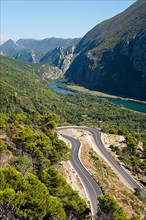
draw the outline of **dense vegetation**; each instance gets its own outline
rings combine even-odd
[[[42,81],[35,68],[27,64],[19,62],[3,57],[1,57],[1,98],[1,111],[8,113],[17,113],[24,112],[29,114],[35,111],[41,114],[47,113],[49,111],[55,113],[59,116],[59,124],[65,124],[84,125],[100,127],[106,132],[111,131],[112,126],[112,133],[121,133],[127,136],[131,136],[129,146],[131,146],[125,150],[127,151],[120,154],[123,160],[128,162],[127,165],[132,168],[133,160],[128,149],[133,147],[133,154],[139,161],[140,154],[136,151],[137,147],[138,141],[142,140],[145,150],[146,128],[146,123],[142,123],[146,120],[146,115],[134,112],[127,109],[123,109],[119,106],[112,104],[107,101],[103,99],[99,99],[95,97],[78,94],[79,95],[61,95],[54,92],[47,87],[46,81]],[[136,135],[136,141],[132,140],[133,136],[139,127],[140,135]],[[138,166],[138,171],[141,166],[140,172],[142,172],[144,164],[141,161]],[[145,155],[145,151],[141,153],[144,159]],[[126,154],[127,155],[126,159],[124,159]]]
[[[44,87],[44,83],[42,79],[41,65],[37,64],[38,65],[33,65],[21,62],[16,62],[15,60],[11,59],[2,56],[0,57],[1,65],[1,70],[0,68],[1,74],[1,107],[2,105],[1,111],[10,113],[15,112],[27,112],[32,109],[33,109],[39,112],[44,112],[46,108],[46,107],[44,103],[51,99],[55,99],[56,95],[50,91],[50,93],[48,93],[47,87]],[[47,107],[53,103],[49,103],[48,102]]]
[[[2,136],[1,145],[1,159],[3,167],[8,164],[6,168],[1,168],[0,173],[1,178],[0,203],[1,217],[6,217],[9,219],[64,219],[74,216],[76,218],[84,219],[88,212],[86,202],[79,197],[77,192],[73,190],[66,182],[64,178],[59,174],[55,167],[56,164],[64,160],[68,160],[70,156],[69,149],[64,142],[58,139],[55,130],[56,116],[52,114],[42,115],[34,113],[28,116],[22,113],[20,114],[14,114],[10,116],[1,113],[1,123],[0,127]]]
[[[123,210],[112,196],[108,194],[104,195],[102,195],[98,197],[99,204],[97,212],[97,214],[96,218],[99,220],[108,220],[106,219],[113,220],[128,220],[127,216],[126,215]],[[133,215],[131,218],[131,220],[139,220],[141,219],[137,216]]]
[[[137,161],[139,157],[137,150],[137,141],[132,139],[133,135],[138,140],[142,140],[144,144],[145,137],[146,124],[142,122],[146,121],[146,115],[134,112],[109,103],[108,101],[91,96],[81,95],[61,95],[54,92],[48,88],[47,82],[42,80],[41,76],[38,74],[38,70],[35,66],[20,62],[1,56],[1,111],[2,111],[0,124],[2,141],[1,139],[0,145],[2,166],[9,164],[6,168],[1,169],[2,182],[1,189],[1,205],[2,215],[12,219],[22,218],[27,219],[66,219],[66,217],[73,216],[78,219],[83,219],[87,216],[89,211],[85,202],[78,195],[65,181],[55,168],[56,164],[63,160],[68,160],[69,156],[69,149],[62,141],[58,140],[55,130],[56,125],[72,124],[75,125],[85,125],[99,127],[110,133],[109,128],[114,132],[124,131],[128,131],[127,136],[129,143],[128,149],[132,149]],[[128,150],[127,152],[123,152],[123,158],[128,155],[131,167],[133,161]],[[135,132],[139,125],[140,135]],[[33,190],[35,185],[37,191]],[[42,188],[40,193],[38,188]],[[57,119],[54,113],[58,115]],[[36,198],[36,192],[39,192]],[[139,166],[135,170],[139,170]],[[145,161],[140,166],[144,165]],[[46,197],[43,196],[45,193]]]
[[[6,167],[0,169],[1,186],[0,189],[0,207],[1,213],[0,217],[3,219],[7,218],[10,219],[46,219],[63,220],[71,218],[78,219],[87,219],[89,216],[89,210],[86,203],[79,197],[77,192],[73,190],[66,182],[64,178],[58,172],[55,167],[60,161],[67,160],[70,158],[70,151],[64,142],[58,139],[56,134],[55,127],[58,121],[56,115],[52,114],[41,115],[34,112],[27,116],[23,113],[7,115],[1,112],[0,130],[2,139],[0,144],[1,166]],[[128,220],[123,210],[111,196],[107,195],[103,195],[98,198],[99,204],[97,212],[97,219],[105,219],[109,218],[115,220]],[[139,218],[132,216],[131,220],[139,220]]]
[[[117,154],[119,159],[125,164],[126,168],[128,168],[141,182],[145,187],[145,183],[144,179],[146,175],[146,140],[145,136],[141,135],[138,133],[134,131],[129,131],[125,129],[107,128],[107,127],[102,129],[105,133],[116,134],[125,136],[125,142],[127,145],[128,146],[122,149],[121,149],[117,146],[110,145],[111,150]],[[140,141],[142,141],[142,147],[139,146]]]
[[[67,123],[79,125],[85,124],[84,125],[104,127],[105,126],[110,127],[123,128],[136,131],[139,125],[139,132],[145,135],[146,128],[146,124],[142,122],[146,121],[146,115],[131,111],[131,110],[121,108],[120,106],[116,105],[110,103],[104,99],[100,99],[92,96],[80,95],[82,94],[74,95],[64,95],[58,94],[49,89],[46,81],[42,81],[42,79],[34,67],[22,62],[20,62],[1,56],[1,70],[0,68],[1,76],[1,111],[7,113],[18,113],[22,112],[29,113],[35,111],[41,114],[46,113],[49,111],[58,115],[60,124]]]

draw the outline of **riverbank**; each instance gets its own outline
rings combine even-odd
[[[49,87],[53,89],[56,92],[64,94],[72,95],[83,94],[89,96],[93,96],[97,98],[98,99],[104,99],[111,103],[116,105],[120,105],[122,108],[126,108],[134,111],[142,113],[146,113],[146,102],[143,102],[136,100],[125,99],[120,97],[108,95],[103,93],[100,93],[96,91],[91,91],[79,86],[66,84],[63,80],[59,81],[49,84]]]
[[[134,102],[142,104],[146,104],[146,101],[142,101],[128,98],[124,98],[119,96],[112,95],[105,93],[97,91],[93,91],[81,86],[74,85],[64,84],[66,83],[62,83],[58,86],[61,88],[71,91],[75,92],[80,93],[91,95],[96,96],[103,98],[121,99],[122,100]]]

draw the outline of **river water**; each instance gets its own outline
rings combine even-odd
[[[100,97],[98,98],[103,98],[107,100],[112,103],[123,106],[123,107],[136,111],[146,113],[146,104],[144,104],[132,101],[126,100],[115,98]],[[59,88],[58,86],[61,82],[65,82],[63,81],[59,81],[55,82],[49,85],[49,87],[53,89],[55,91],[59,93],[73,95],[73,94],[77,94],[77,92],[73,92],[62,88]]]
[[[70,94],[71,95],[76,94],[78,93],[74,92],[61,88],[58,87],[59,84],[63,82],[66,82],[64,81],[59,81],[49,84],[50,89],[51,88],[56,92],[64,94]]]

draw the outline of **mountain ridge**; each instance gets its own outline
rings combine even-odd
[[[78,44],[75,50],[75,53],[79,53],[71,65],[66,74],[66,78],[70,77],[69,81],[93,90],[97,90],[103,92],[124,97],[137,99],[142,100],[146,100],[146,68],[145,64],[146,54],[146,22],[145,24],[146,16],[146,4],[144,0],[139,0],[123,12],[117,15],[112,18],[102,22],[89,31],[81,40]],[[128,88],[131,86],[131,89]]]
[[[13,49],[14,50],[13,54],[14,53],[18,50],[19,51],[23,49],[27,50],[30,49],[38,52],[39,51],[45,54],[46,53],[50,50],[51,50],[59,46],[61,47],[65,47],[66,48],[74,44],[75,45],[79,42],[81,38],[66,38],[68,39],[61,38],[57,38],[53,37],[51,38],[46,38],[41,40],[33,39],[20,39],[15,42],[11,39],[10,39],[2,44],[0,47],[0,50],[3,52],[8,53],[9,56],[9,52],[10,50],[12,54]],[[11,53],[10,55],[12,55]]]
[[[79,42],[80,38],[72,38],[74,39],[69,38],[65,39],[61,38],[47,38],[42,40],[30,39],[19,39],[18,41],[14,42],[13,40],[9,39],[9,40],[0,46],[1,54],[12,57],[17,60],[23,61],[31,63],[47,63],[57,67],[64,73],[65,73],[68,68],[69,68],[70,64],[74,58],[73,54],[77,43]]]

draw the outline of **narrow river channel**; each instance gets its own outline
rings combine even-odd
[[[119,98],[115,98],[99,97],[97,95],[97,98],[104,98],[110,102],[114,104],[120,105],[124,107],[125,108],[126,108],[136,111],[146,113],[146,104],[136,102],[128,100],[124,100]],[[58,87],[59,84],[63,82],[64,81],[58,81],[56,82],[55,82],[49,85],[49,87],[53,89],[55,91],[59,93],[73,95],[73,94],[77,94],[78,93],[74,92],[61,88]]]

